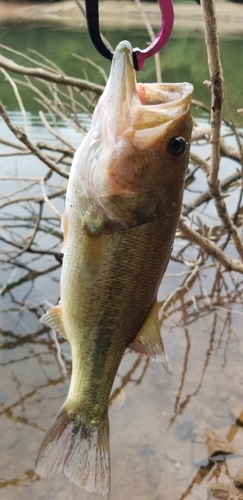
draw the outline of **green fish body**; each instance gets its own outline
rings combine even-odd
[[[129,347],[158,361],[167,362],[160,333],[157,308],[157,292],[169,259],[180,214],[184,184],[188,161],[192,122],[190,112],[191,84],[137,84],[133,67],[130,43],[124,41],[118,45],[112,62],[111,73],[104,92],[95,110],[90,130],[75,155],[68,184],[65,211],[62,222],[64,231],[63,262],[61,277],[61,302],[45,314],[41,321],[63,334],[70,344],[72,352],[72,375],[68,396],[55,421],[43,440],[37,461],[36,470],[41,477],[48,477],[63,471],[71,481],[89,491],[110,495],[110,481],[108,401],[112,385],[124,352]]]

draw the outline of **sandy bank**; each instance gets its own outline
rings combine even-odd
[[[67,0],[50,4],[27,2],[24,3],[0,0],[1,17],[0,22],[2,24],[17,23],[22,22],[27,23],[32,22],[51,23],[55,23],[78,27],[85,26],[85,21],[81,13],[74,0]],[[100,3],[100,20],[101,28],[112,29],[133,28],[143,26],[143,22],[138,12],[136,5],[131,1],[118,1],[106,0]],[[216,4],[218,20],[218,28],[220,33],[243,35],[243,4],[231,3],[218,0]],[[188,29],[201,31],[203,28],[202,15],[200,6],[196,4],[177,4],[174,6],[175,16],[175,29]],[[160,24],[160,20],[159,9],[157,3],[147,3],[143,2],[143,7],[153,27],[158,28]]]

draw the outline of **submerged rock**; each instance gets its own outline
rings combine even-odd
[[[243,469],[239,469],[235,477],[231,481],[229,484],[221,483],[214,483],[210,484],[207,492],[208,496],[207,495],[207,500],[243,500]]]

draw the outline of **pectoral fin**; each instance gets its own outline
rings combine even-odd
[[[67,338],[66,335],[63,323],[61,307],[62,306],[58,305],[50,309],[40,318],[40,322],[53,329],[57,331],[65,338]]]
[[[84,229],[82,243],[82,277],[91,284],[99,277],[103,262],[104,258],[105,250],[105,232],[101,226],[100,231],[93,232],[88,225],[84,225]]]
[[[158,312],[157,301],[153,306],[148,315],[142,327],[132,342],[129,346],[129,348],[139,353],[144,354],[153,360],[163,363],[167,371],[171,374],[171,369],[169,360],[165,352],[161,335],[158,317]]]
[[[65,251],[66,244],[67,240],[68,230],[68,220],[66,212],[64,212],[64,213],[61,220],[61,230],[62,230],[64,234],[63,235],[63,244],[61,250],[62,253],[66,252]]]

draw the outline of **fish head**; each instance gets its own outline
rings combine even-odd
[[[90,131],[85,141],[86,155],[85,168],[82,173],[82,183],[84,191],[98,204],[108,196],[121,195],[125,197],[155,192],[162,198],[178,198],[178,190],[182,193],[188,163],[190,142],[192,127],[192,120],[190,112],[190,105],[193,88],[190,83],[154,83],[142,84],[136,82],[136,73],[133,67],[132,48],[129,42],[121,41],[115,51],[108,81],[94,113]]]

